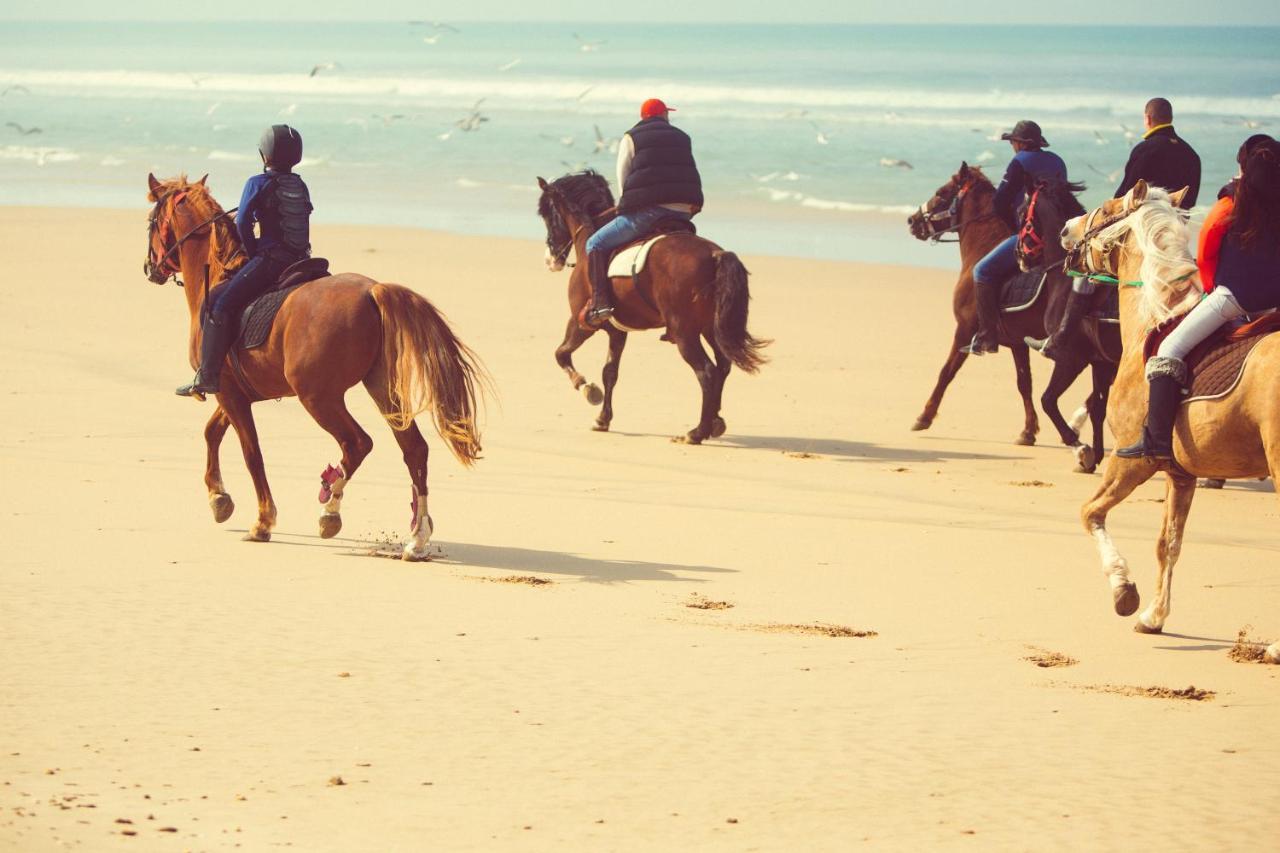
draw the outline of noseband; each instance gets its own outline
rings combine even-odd
[[[961,229],[960,208],[964,197],[975,185],[975,181],[969,181],[962,185],[945,211],[933,211],[927,208],[927,203],[921,205],[918,211],[925,233],[922,238],[934,243],[951,242],[958,242],[958,237],[953,240],[944,240],[943,235],[957,232]],[[987,214],[972,221],[977,222],[995,215]]]
[[[172,228],[170,217],[162,217],[159,213],[171,196],[165,196],[157,201],[149,220],[148,254],[143,266],[143,273],[155,284],[164,284],[171,279],[181,287],[184,283],[178,278],[179,266],[175,260],[175,255],[188,238],[201,233],[220,219],[230,216],[236,212],[237,208],[219,212],[203,222],[169,244]],[[155,241],[157,231],[165,251],[158,259],[153,260]],[[187,190],[178,190],[173,196],[172,208],[184,201],[188,194]]]
[[[1112,226],[1124,220],[1136,210],[1122,211],[1096,222],[1103,209],[1099,206],[1087,215],[1084,225],[1084,233],[1079,241],[1068,251],[1065,261],[1065,268],[1090,275],[1112,275],[1115,264],[1115,255],[1118,245],[1106,246],[1099,236]]]

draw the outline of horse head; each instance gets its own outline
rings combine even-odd
[[[195,182],[189,182],[184,175],[163,182],[148,174],[148,200],[155,203],[148,219],[148,247],[143,269],[149,280],[162,285],[171,278],[181,284],[177,277],[181,267],[181,248],[191,238],[206,238],[213,246],[209,260],[211,267],[217,267],[219,273],[241,253],[234,231],[227,226],[228,217],[206,188],[207,174]]]
[[[908,218],[907,222],[912,236],[921,241],[932,240],[939,241],[944,234],[958,231],[961,224],[961,207],[965,197],[971,189],[981,184],[991,185],[980,168],[962,162],[960,169]]]
[[[1016,254],[1020,268],[1025,271],[1061,260],[1063,254],[1054,243],[1051,235],[1061,233],[1067,221],[1086,213],[1075,194],[1084,191],[1085,186],[1080,183],[1049,179],[1037,181],[1019,214],[1020,227],[1016,244]]]
[[[538,183],[541,193],[537,210],[546,227],[546,249],[544,260],[550,272],[558,272],[564,268],[569,253],[580,234],[591,234],[612,209],[614,202],[606,179],[592,169],[570,174],[549,182],[538,176]]]

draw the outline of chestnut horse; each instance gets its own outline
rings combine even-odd
[[[766,360],[760,350],[771,342],[755,338],[747,331],[749,293],[747,270],[735,254],[690,233],[673,233],[651,248],[646,265],[636,276],[612,278],[617,303],[612,323],[603,327],[609,339],[608,356],[603,370],[604,394],[573,367],[572,354],[597,330],[582,327],[578,318],[592,297],[585,259],[587,238],[613,214],[614,201],[605,178],[590,169],[548,182],[539,176],[540,197],[538,211],[546,227],[546,264],[553,273],[563,269],[571,249],[579,260],[570,276],[568,293],[570,314],[564,339],[555,352],[556,362],[568,375],[575,389],[582,388],[590,404],[604,403],[593,429],[607,432],[613,417],[612,397],[622,353],[630,331],[666,328],[662,339],[674,343],[699,380],[703,396],[699,423],[680,440],[693,444],[722,435],[727,427],[720,414],[723,385],[733,365],[754,374]],[[704,338],[715,358],[714,364],[701,343]]]
[[[342,454],[341,464],[322,473],[320,535],[329,539],[341,530],[340,507],[345,487],[372,448],[372,441],[344,406],[345,390],[362,382],[393,431],[411,476],[412,522],[402,555],[405,560],[425,559],[433,526],[427,505],[428,447],[413,419],[429,410],[441,436],[464,466],[479,458],[480,438],[476,422],[477,389],[486,381],[473,353],[457,339],[444,317],[425,298],[403,286],[378,282],[352,273],[319,278],[292,291],[281,305],[265,345],[252,350],[239,350],[239,369],[223,368],[215,410],[205,428],[207,447],[206,487],[216,522],[224,522],[235,508],[220,475],[219,446],[228,426],[234,426],[257,494],[259,514],[246,539],[268,542],[277,514],[267,481],[251,408],[258,400],[296,395],[317,423],[337,440]],[[192,184],[183,177],[161,182],[149,174],[149,198],[155,205],[150,217],[146,270],[155,284],[181,274],[189,311],[190,336],[189,357],[193,367],[198,362],[200,319],[206,295],[226,271],[243,264],[244,256],[229,215],[222,210],[201,180]]]
[[[959,171],[907,220],[912,235],[921,240],[939,240],[944,234],[957,233],[961,257],[961,273],[953,292],[952,308],[956,325],[949,351],[933,391],[912,428],[917,431],[929,429],[936,417],[943,395],[968,356],[958,349],[970,341],[978,328],[973,266],[1001,241],[1010,236],[1010,230],[995,212],[993,204],[995,189],[980,168],[962,162]],[[1032,380],[1028,349],[1024,337],[1044,337],[1044,318],[1048,287],[1044,288],[1033,305],[1020,312],[1002,315],[998,324],[998,342],[1011,350],[1015,367],[1017,388],[1024,404],[1024,428],[1014,443],[1033,446],[1040,428],[1032,399]]]
[[[1185,403],[1178,412],[1174,432],[1175,465],[1151,459],[1109,457],[1101,486],[1080,512],[1085,529],[1095,540],[1112,589],[1115,612],[1125,617],[1139,609],[1139,594],[1127,566],[1105,527],[1108,512],[1161,469],[1166,469],[1165,516],[1155,550],[1159,567],[1154,601],[1140,614],[1134,630],[1145,633],[1160,633],[1170,611],[1172,570],[1180,555],[1185,525],[1196,490],[1196,476],[1238,478],[1280,476],[1280,334],[1273,334],[1258,342],[1248,358],[1237,386],[1227,396]],[[1135,442],[1140,437],[1146,415],[1148,386],[1144,373],[1144,342],[1150,327],[1190,310],[1202,295],[1185,218],[1177,205],[1186,189],[1173,194],[1139,181],[1124,198],[1110,200],[1086,217],[1072,219],[1061,233],[1062,244],[1070,249],[1068,263],[1085,272],[1112,276],[1119,286],[1120,321],[1123,352],[1108,411],[1108,422],[1119,445]],[[1264,651],[1267,662],[1280,663],[1279,641]]]

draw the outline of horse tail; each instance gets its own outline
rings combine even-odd
[[[717,344],[736,366],[748,373],[755,373],[767,360],[760,351],[772,341],[754,338],[747,330],[748,304],[750,297],[748,286],[749,273],[735,253],[719,251],[713,255],[716,262],[714,331]]]
[[[468,466],[478,459],[481,450],[480,437],[476,420],[477,402],[488,381],[475,353],[459,340],[445,318],[426,298],[404,286],[378,283],[371,288],[370,294],[380,313],[383,335],[382,357],[391,409],[383,415],[394,430],[406,430],[420,413],[430,410],[437,430],[460,462]]]

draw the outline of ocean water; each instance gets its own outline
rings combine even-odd
[[[998,133],[1022,118],[1035,118],[1076,179],[1087,181],[1086,205],[1099,202],[1113,192],[1130,146],[1141,133],[1141,106],[1154,94],[1173,101],[1178,130],[1202,155],[1204,204],[1234,172],[1236,147],[1251,132],[1280,133],[1280,29],[1054,27],[456,24],[456,31],[405,22],[356,24],[4,24],[0,43],[0,204],[87,205],[144,208],[145,174],[207,173],[224,206],[234,205],[244,179],[259,167],[255,141],[264,125],[284,120],[300,129],[306,141],[305,175],[321,222],[395,224],[541,239],[535,179],[590,166],[613,178],[613,141],[634,122],[640,101],[659,96],[678,109],[673,120],[692,134],[709,201],[698,221],[703,233],[741,252],[952,266],[955,248],[919,245],[906,232],[904,218],[967,159],[998,177],[1011,152]],[[477,112],[470,131],[457,125]]]

